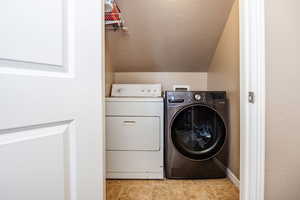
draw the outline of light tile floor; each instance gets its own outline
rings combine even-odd
[[[107,200],[239,200],[239,190],[227,179],[215,179],[211,180],[107,180]]]

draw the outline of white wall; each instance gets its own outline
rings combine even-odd
[[[229,127],[228,147],[229,151],[229,161],[228,166],[231,171],[239,178],[240,162],[240,100],[239,73],[240,69],[239,54],[239,9],[238,0],[234,4],[224,30],[220,39],[209,69],[208,74],[208,90],[223,90],[227,91],[227,95],[229,102],[229,118],[230,122]]]
[[[267,115],[266,154],[266,193],[265,200],[300,200],[300,147],[300,128],[299,124],[300,114],[300,43],[300,11],[299,13],[300,4],[300,0],[266,0],[266,58],[267,64],[266,75],[267,97],[266,101],[267,111]]]
[[[110,96],[111,86],[114,81],[114,71],[113,67],[111,63],[111,57],[109,53],[109,42],[106,37],[105,42],[105,96]]]
[[[190,85],[192,91],[193,90],[207,90],[207,73],[197,72],[186,72],[188,73],[182,72],[115,72],[114,75],[114,82],[117,83],[161,83],[163,88],[163,90],[171,90],[173,89],[173,85]]]
[[[234,0],[117,0],[118,4],[121,10],[125,20],[125,24],[128,28],[128,32],[116,31],[108,31],[109,48],[112,59],[112,64],[116,72],[206,72],[220,36],[225,24]]]

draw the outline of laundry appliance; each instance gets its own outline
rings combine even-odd
[[[226,92],[196,91],[187,91],[181,92],[167,91],[165,94],[165,174],[167,178],[174,179],[196,179],[219,178],[227,177],[225,172],[228,158],[226,141],[228,132],[227,131],[227,109]]]
[[[113,84],[111,97],[106,98],[106,162],[107,160],[106,172],[107,178],[112,179],[164,179],[163,162],[163,132],[164,114],[162,93],[160,84]]]

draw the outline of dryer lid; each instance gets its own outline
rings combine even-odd
[[[106,97],[105,100],[107,102],[156,102],[163,103],[163,98],[161,97]]]

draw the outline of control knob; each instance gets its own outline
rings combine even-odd
[[[200,101],[201,99],[202,98],[200,94],[195,94],[195,97],[194,95],[195,100]]]

